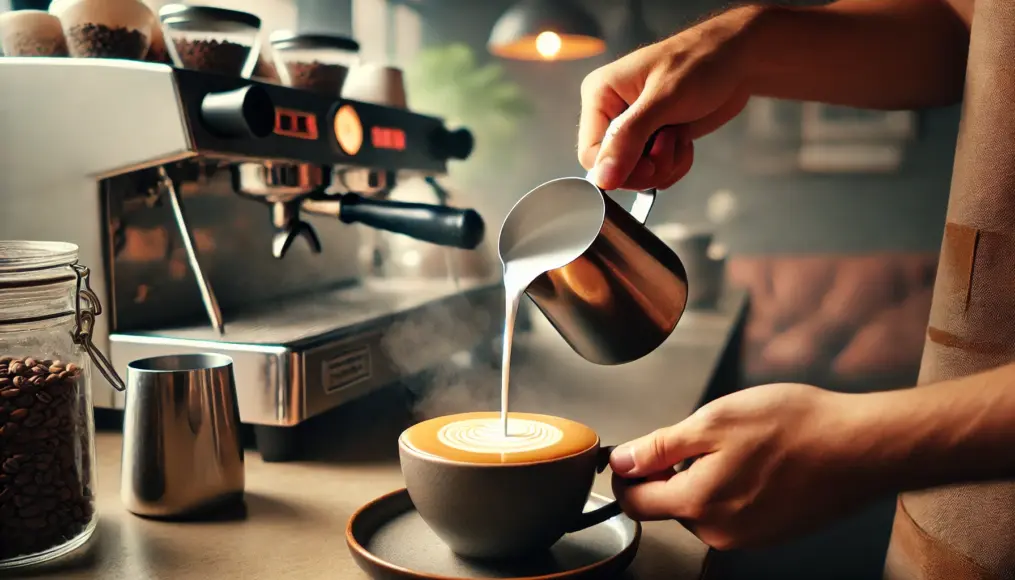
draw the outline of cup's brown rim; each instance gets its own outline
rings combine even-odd
[[[466,580],[461,577],[452,577],[423,572],[419,572],[385,561],[372,553],[358,542],[353,532],[353,524],[360,519],[365,511],[382,502],[402,494],[408,495],[408,490],[403,487],[380,496],[364,504],[350,516],[346,528],[346,545],[361,557],[369,561],[375,566],[411,578],[418,578],[426,580]],[[564,580],[581,575],[597,568],[603,567],[620,558],[628,556],[630,551],[635,551],[635,556],[639,547],[642,536],[642,524],[634,519],[635,526],[634,535],[629,545],[624,547],[608,559],[571,570],[538,576],[519,577],[513,580]],[[467,580],[496,580],[492,578],[482,578],[476,577]],[[610,499],[594,493],[590,494],[606,500]]]
[[[451,459],[417,449],[405,441],[403,433],[398,440],[399,447],[421,459],[428,460],[450,465],[481,468],[505,468],[531,466],[558,462],[580,456],[594,449],[602,448],[601,440],[597,434],[595,442],[586,448],[566,455],[545,459],[515,462],[488,463],[475,461],[467,461]]]
[[[596,434],[596,441],[585,448],[567,455],[544,459],[518,462],[500,463],[491,463],[456,460],[423,451],[414,447],[405,440],[405,434],[412,426],[403,430],[398,439],[399,447],[424,460],[433,460],[437,462],[452,465],[472,467],[478,467],[507,468],[538,465],[557,462],[576,457],[602,447],[602,441],[598,434],[591,427],[570,419],[563,418],[579,424]],[[543,415],[539,413],[529,413],[533,415]]]

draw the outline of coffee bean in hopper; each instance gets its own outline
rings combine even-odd
[[[88,410],[84,402],[82,370],[75,365],[50,360],[0,356],[0,560],[41,552],[65,543],[82,533],[92,518],[94,501],[91,479],[90,439],[87,426]]]
[[[292,62],[287,65],[292,87],[308,90],[331,96],[338,96],[348,72],[347,67],[314,61],[312,62]]]
[[[11,34],[5,41],[6,46],[2,52],[4,56],[12,56],[29,57],[33,56],[54,57],[63,57],[68,56],[68,50],[64,36],[54,36],[49,38],[39,37],[29,34]]]
[[[184,68],[233,76],[238,76],[241,72],[251,51],[251,46],[226,41],[175,39],[174,46]]]
[[[123,27],[111,27],[99,24],[87,23],[69,28],[66,32],[66,38],[70,54],[76,57],[109,58],[118,58],[134,60],[138,60],[144,57],[147,50],[148,38],[140,31]]]

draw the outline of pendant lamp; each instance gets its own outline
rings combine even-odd
[[[594,17],[572,0],[521,0],[502,15],[493,28],[488,44],[489,51],[496,56],[508,59],[538,61],[578,60],[601,54],[606,51],[606,42],[599,24]]]

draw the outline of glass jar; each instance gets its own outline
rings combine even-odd
[[[91,399],[90,362],[100,363],[100,371],[120,390],[124,386],[91,342],[90,333],[94,318],[101,310],[96,296],[88,286],[88,270],[78,265],[78,247],[72,244],[51,242],[0,241],[0,570],[38,564],[61,556],[84,544],[95,530],[94,428]]]
[[[351,68],[359,63],[359,44],[354,40],[341,36],[321,34],[296,34],[289,31],[275,31],[270,37],[271,48],[274,53],[275,67],[282,84],[296,88],[315,92],[330,97],[337,97],[341,95],[343,85]]]
[[[168,4],[159,9],[159,13],[168,52],[172,61],[176,67],[220,74],[235,77],[250,78],[257,64],[260,47],[261,20],[255,15],[245,12],[215,7],[184,4]]]
[[[59,18],[63,29],[69,54],[77,58],[113,58],[133,60],[143,60],[149,49],[151,38],[151,31],[156,19],[151,9],[139,0],[54,0],[49,7],[49,13]]]

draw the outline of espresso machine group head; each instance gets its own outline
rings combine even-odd
[[[302,238],[313,252],[321,252],[321,244],[313,227],[299,218],[304,201],[333,203],[308,203],[312,213],[332,215],[345,223],[360,223],[445,246],[473,249],[482,241],[485,232],[482,218],[473,210],[434,205],[402,204],[362,196],[352,192],[330,192],[334,167],[351,165],[386,170],[388,189],[394,185],[394,175],[398,169],[438,170],[434,163],[444,164],[448,159],[466,159],[472,151],[472,136],[466,129],[450,131],[440,125],[425,127],[415,114],[366,104],[339,103],[337,99],[320,97],[307,91],[269,92],[275,86],[249,84],[237,88],[205,93],[196,111],[210,137],[219,140],[244,140],[252,143],[274,139],[284,143],[296,139],[317,144],[326,150],[313,161],[287,160],[268,157],[255,146],[252,151],[225,152],[226,161],[236,160],[237,155],[260,154],[258,162],[239,161],[230,165],[233,188],[238,194],[269,203],[275,233],[272,244],[272,255],[281,259],[295,240]],[[398,163],[383,159],[405,152],[408,128],[413,128],[428,159],[419,159],[418,167],[397,167]],[[365,134],[362,116],[365,111],[376,124]],[[331,120],[323,127],[329,139],[321,139],[321,120]],[[290,103],[294,94],[301,97]],[[286,104],[276,106],[277,99]]]
[[[350,191],[339,193],[333,187],[334,165],[267,160],[259,163],[244,162],[231,165],[232,186],[237,193],[269,204],[275,233],[272,244],[272,254],[281,259],[296,239],[302,239],[314,253],[321,252],[321,244],[313,227],[300,218],[301,210],[320,215],[330,215],[348,224],[359,223],[440,245],[472,250],[482,241],[485,231],[483,220],[476,211],[436,205],[394,203],[378,198],[369,198]],[[249,86],[214,96],[213,101],[201,103],[203,118],[220,118],[221,123],[254,139],[266,137],[276,130],[297,135],[311,130],[308,119],[294,111],[284,110],[278,114],[266,91],[257,86]],[[335,110],[333,125],[339,149],[346,153],[357,154],[363,147],[362,125],[355,108],[349,105]],[[442,127],[429,135],[428,145],[438,158],[466,159],[472,150],[472,136],[465,128],[446,132]],[[385,171],[384,187],[389,190],[395,184],[394,171]],[[401,135],[385,142],[385,146],[398,147],[401,140]]]
[[[108,313],[97,322],[94,339],[121,373],[131,360],[154,355],[217,352],[234,358],[241,419],[257,427],[266,440],[315,415],[383,386],[415,375],[491,340],[499,331],[500,281],[367,280],[359,263],[360,229],[343,225],[356,223],[455,248],[475,249],[484,239],[484,221],[473,209],[389,201],[383,193],[398,180],[432,178],[446,173],[449,160],[468,158],[474,145],[468,130],[447,128],[441,119],[413,112],[232,76],[122,59],[0,58],[0,128],[7,141],[0,150],[0,222],[5,238],[59,240],[77,243]],[[93,397],[98,407],[123,408],[123,395],[97,391]],[[372,177],[358,181],[342,177],[357,173]]]

